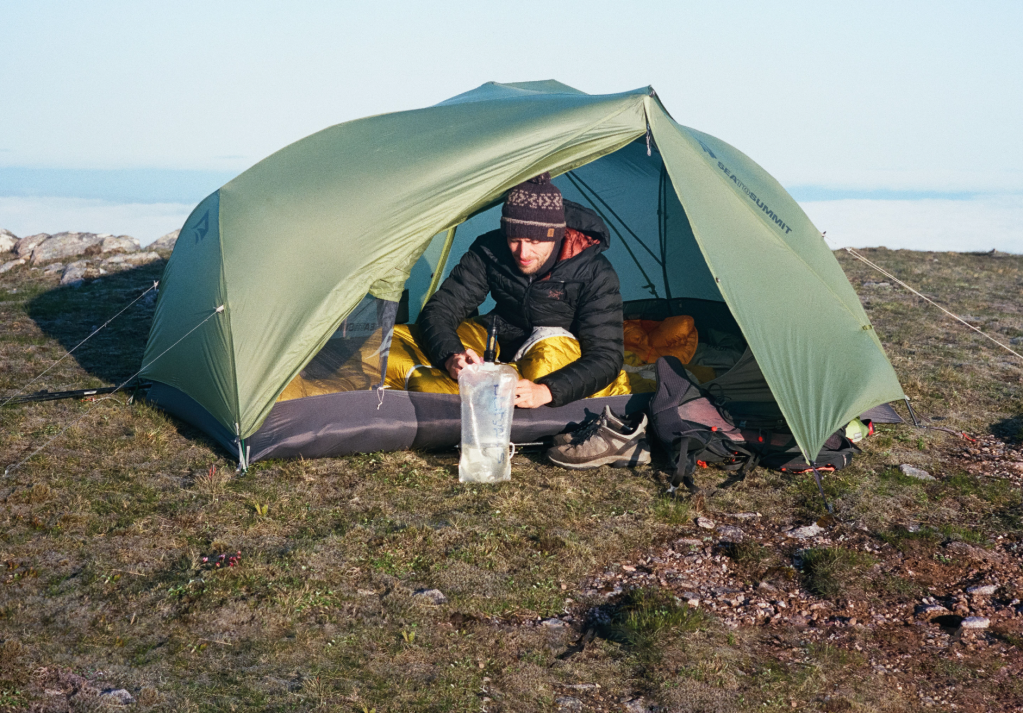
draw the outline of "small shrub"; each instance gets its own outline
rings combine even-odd
[[[802,569],[804,584],[809,591],[818,596],[831,599],[838,598],[860,583],[867,568],[876,563],[873,558],[860,552],[836,547],[830,548],[814,548],[804,551],[802,555]]]
[[[670,525],[681,525],[687,523],[692,517],[692,502],[688,499],[684,499],[671,496],[665,496],[657,499],[653,506],[653,513],[655,517],[659,522]]]
[[[772,557],[770,550],[759,543],[754,541],[744,541],[736,543],[730,543],[725,549],[725,554],[729,557],[739,566],[748,571],[755,570],[765,565]]]
[[[909,598],[923,594],[923,587],[915,582],[897,575],[886,575],[878,581],[878,586],[881,591],[886,594],[898,597]]]
[[[901,526],[882,532],[878,535],[881,540],[905,553],[913,547],[915,543],[922,543],[928,545],[936,545],[944,538],[938,531],[930,527],[921,527],[913,532]]]
[[[664,590],[653,588],[637,588],[626,593],[605,625],[602,633],[605,638],[627,645],[640,653],[651,653],[658,638],[665,633],[695,632],[707,625],[707,616],[701,610],[689,607]]]

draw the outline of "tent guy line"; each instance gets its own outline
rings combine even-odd
[[[946,314],[982,336],[998,345],[1015,356],[1023,360],[1023,355],[1017,352],[1007,345],[992,337],[980,329],[970,324],[965,320],[946,309],[871,261],[858,253],[853,248],[848,247],[843,248],[852,255],[877,271],[900,285],[927,302],[936,307]]]
[[[150,292],[158,288],[159,281],[154,281],[153,285],[146,290],[126,306],[96,329],[78,344],[66,353],[20,389],[8,397],[0,406],[0,408],[5,407],[20,395],[24,393],[30,386],[41,378],[90,339],[120,316]]]
[[[143,370],[162,357],[191,334],[201,327],[213,317],[225,311],[225,305],[220,305],[210,314],[157,356],[120,384],[106,396],[97,400],[80,416],[69,423],[58,433],[30,454],[17,463],[6,468],[4,472],[4,477],[8,477],[12,473],[17,470],[29,460],[42,451],[59,438],[71,428],[93,412],[95,407],[108,400],[115,400],[114,395],[141,374]],[[155,284],[150,289],[155,288]]]

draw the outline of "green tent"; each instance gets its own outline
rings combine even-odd
[[[620,274],[626,306],[687,300],[716,307],[739,328],[757,368],[804,454],[816,454],[831,433],[875,405],[903,398],[902,390],[854,290],[818,231],[781,185],[741,152],[714,137],[675,123],[651,88],[594,97],[554,81],[509,84],[489,83],[429,108],[365,118],[328,128],[272,154],[206,198],[187,219],[165,271],[145,357],[143,376],[155,382],[153,400],[237,450],[241,461],[279,455],[325,455],[391,446],[435,445],[457,440],[457,418],[448,405],[453,397],[381,390],[376,382],[356,379],[335,395],[279,400],[288,385],[344,337],[359,335],[385,359],[390,328],[406,307],[413,315],[475,236],[497,225],[496,209],[509,187],[547,170],[568,199],[590,206],[605,219],[614,237],[608,256]],[[580,411],[515,414],[531,426],[521,433],[557,432]]]

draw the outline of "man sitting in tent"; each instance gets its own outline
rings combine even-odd
[[[589,396],[609,396],[629,393],[629,383],[623,366],[623,315],[618,276],[602,252],[609,246],[609,232],[597,215],[585,207],[564,200],[546,172],[511,189],[502,208],[501,228],[478,237],[423,309],[414,328],[396,326],[387,368],[389,386],[415,391],[458,393],[457,376],[466,366],[481,362],[491,321],[496,321],[500,356],[518,369],[521,377],[516,386],[515,406],[532,409],[546,404],[558,406]],[[486,316],[469,319],[470,315],[491,293],[497,306]]]

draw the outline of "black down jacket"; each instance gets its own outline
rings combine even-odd
[[[559,261],[546,276],[526,276],[517,268],[502,230],[491,231],[477,238],[421,312],[417,322],[426,343],[422,345],[438,368],[444,369],[444,363],[451,354],[465,350],[455,330],[491,293],[496,303],[495,309],[481,319],[488,325],[496,318],[501,355],[506,359],[513,355],[537,326],[556,326],[569,330],[580,342],[582,358],[536,381],[549,386],[553,399],[550,405],[559,406],[587,396],[607,386],[618,376],[623,364],[623,310],[618,277],[609,261],[601,253],[609,247],[610,236],[602,220],[592,210],[565,200],[566,225],[597,239],[599,243],[570,258]]]

